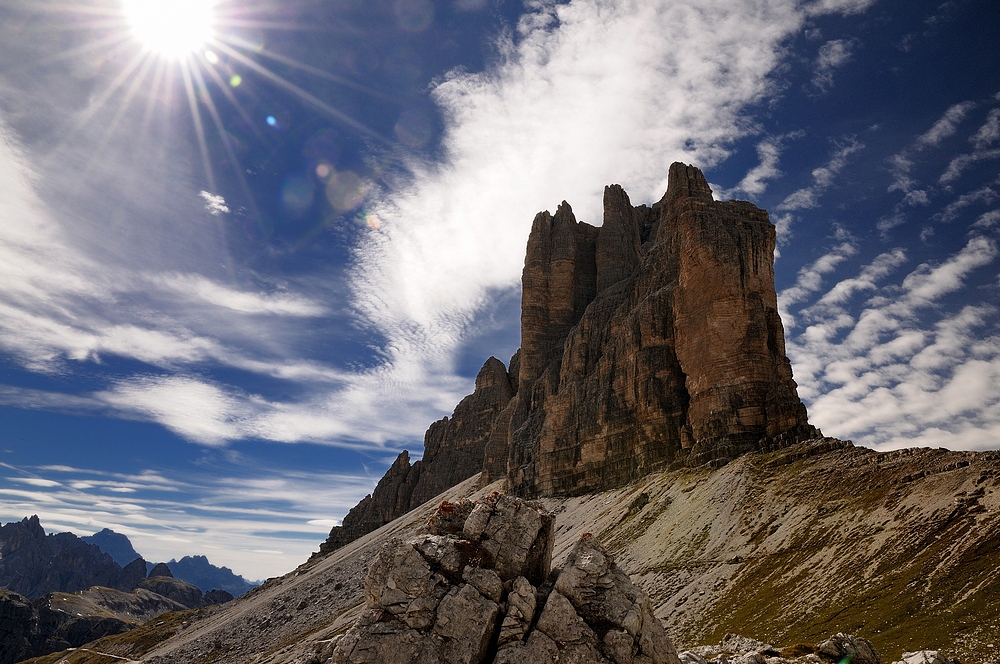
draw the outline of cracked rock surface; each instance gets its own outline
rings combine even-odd
[[[356,623],[338,642],[330,660],[338,664],[380,662],[433,664],[536,663],[680,664],[673,646],[653,611],[649,599],[615,564],[605,548],[589,534],[579,539],[564,568],[550,572],[554,517],[539,504],[495,493],[480,501],[444,502],[417,537],[389,541],[374,559],[365,583],[365,610]]]

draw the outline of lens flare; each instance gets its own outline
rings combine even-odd
[[[124,11],[134,34],[147,50],[172,59],[179,59],[190,55],[202,47],[212,39],[214,23],[213,0],[122,0]]]

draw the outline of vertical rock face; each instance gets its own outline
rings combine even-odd
[[[538,316],[522,315],[522,359],[519,388],[507,427],[508,477],[514,491],[523,495],[574,494],[619,486],[665,464],[682,460],[692,466],[750,451],[764,451],[816,435],[799,400],[784,349],[783,332],[777,310],[772,267],[776,233],[765,212],[746,202],[716,202],[700,170],[676,163],[671,167],[666,196],[651,208],[633,207],[620,186],[605,188],[604,225],[597,230],[578,223],[575,236],[590,238],[596,233],[593,269],[588,265],[562,266],[561,275],[595,273],[593,299],[580,309],[578,291],[545,276],[546,257],[554,255],[559,236],[535,219],[523,274],[523,303],[546,303],[547,311],[567,312],[557,323],[541,327]],[[529,355],[540,337],[555,352]],[[589,255],[577,253],[577,263],[589,260]]]
[[[500,360],[490,357],[477,375],[474,392],[459,403],[450,419],[446,417],[431,425],[425,435],[424,450],[419,479],[410,498],[410,508],[415,507],[429,500],[448,488],[481,471],[486,447],[490,436],[494,419],[513,397],[514,392],[509,379],[507,369]]]
[[[718,463],[748,451],[767,451],[821,435],[809,424],[793,380],[777,309],[773,270],[775,231],[765,211],[743,201],[717,202],[700,170],[677,162],[670,167],[667,193],[653,206],[634,206],[620,185],[605,187],[603,225],[599,228],[578,221],[565,201],[553,215],[543,211],[533,219],[522,276],[521,347],[506,370],[492,357],[477,377],[475,392],[460,403],[453,416],[434,423],[426,434],[424,459],[410,468],[404,452],[373,494],[352,511],[330,538],[344,543],[373,529],[482,469],[487,482],[506,477],[513,492],[525,496],[584,493],[620,486],[664,465]]]

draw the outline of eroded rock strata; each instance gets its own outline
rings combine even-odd
[[[808,421],[793,380],[777,306],[773,272],[775,230],[764,210],[742,201],[717,202],[699,169],[675,162],[670,168],[667,193],[653,206],[634,206],[618,184],[605,187],[603,224],[600,228],[578,221],[568,203],[536,215],[528,240],[522,280],[521,347],[507,370],[492,357],[477,376],[475,392],[460,403],[452,417],[434,423],[426,434],[424,458],[411,466],[404,451],[373,492],[335,528],[320,553],[328,552],[394,519],[461,480],[481,471],[489,482],[506,476],[510,490],[520,496],[574,495],[621,486],[661,467],[720,463],[749,451],[766,452],[821,435]]]

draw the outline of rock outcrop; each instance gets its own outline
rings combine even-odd
[[[480,470],[489,482],[506,476],[511,492],[524,496],[575,495],[622,486],[659,468],[721,464],[747,451],[767,452],[822,435],[807,420],[785,352],[783,330],[777,308],[773,271],[775,230],[764,210],[742,201],[717,202],[699,169],[675,162],[670,168],[667,193],[653,206],[634,206],[618,184],[605,187],[603,224],[600,228],[578,221],[565,200],[553,215],[546,211],[535,216],[528,240],[522,280],[521,347],[506,370],[492,357],[477,376],[475,392],[460,403],[453,416],[434,423],[426,434],[424,458],[410,467],[408,452],[402,453],[373,492],[347,515],[320,550],[323,555],[377,528]]]
[[[143,589],[169,599],[187,608],[197,608],[205,605],[204,595],[199,588],[182,580],[162,575],[155,575],[143,580],[138,584],[137,589]]]
[[[322,545],[318,555],[324,555],[376,529],[429,500],[448,488],[482,470],[485,451],[496,418],[513,397],[514,387],[507,369],[500,360],[490,357],[476,376],[475,391],[460,402],[451,416],[433,423],[425,434],[423,458],[411,464],[408,452],[404,450],[397,458],[371,494],[367,496],[344,517],[342,525],[333,527],[327,541]]]
[[[497,663],[602,662],[621,664],[680,664],[660,622],[654,617],[648,597],[616,567],[605,549],[589,535],[579,541],[562,571],[550,575],[554,517],[537,504],[496,493],[480,502],[443,503],[422,534],[410,540],[391,540],[381,550],[370,568],[365,585],[366,611],[337,644],[330,661],[343,664],[379,661],[462,664]]]
[[[15,592],[0,589],[0,664],[13,664],[29,657],[34,654],[33,643],[37,629],[37,613],[27,598]]]

